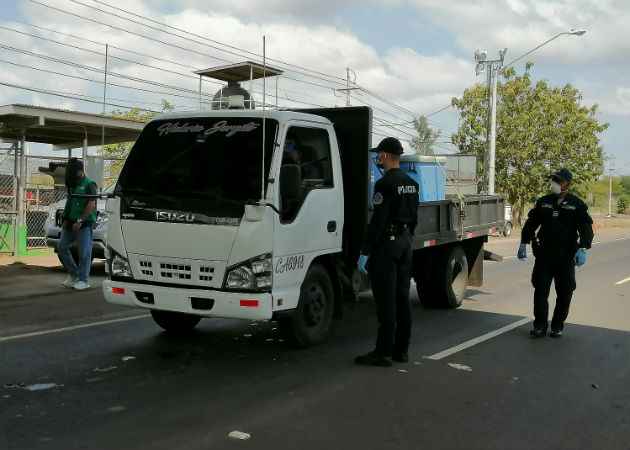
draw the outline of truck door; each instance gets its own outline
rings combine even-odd
[[[343,202],[341,172],[337,152],[332,150],[330,135],[331,130],[298,124],[289,127],[280,145],[282,160],[281,165],[292,164],[299,166],[301,177],[300,196],[299,200],[278,199],[280,214],[276,216],[277,222],[274,227],[274,257],[275,261],[274,286],[279,287],[284,283],[295,284],[296,278],[302,279],[295,271],[306,271],[312,259],[319,253],[329,253],[342,250]],[[287,271],[292,280],[283,279]]]

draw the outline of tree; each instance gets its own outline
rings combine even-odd
[[[413,125],[418,133],[419,137],[413,137],[410,143],[411,148],[414,150],[416,154],[423,155],[433,155],[434,153],[433,146],[441,133],[440,131],[433,131],[428,124],[426,117],[421,116],[413,120]]]
[[[110,144],[106,145],[98,150],[98,154],[108,161],[105,167],[104,182],[105,187],[117,179],[126,158],[134,143],[135,142],[122,142],[124,143]],[[135,108],[125,111],[119,109],[110,112],[109,117],[138,121],[147,122],[159,113],[155,111],[149,111],[138,108]],[[165,100],[162,100],[162,112],[169,112],[174,110],[173,106]]]
[[[624,175],[623,174],[620,178],[620,182],[619,184],[621,192],[625,194],[630,195],[630,176]]]
[[[512,67],[501,72],[503,80],[498,82],[495,174],[496,192],[502,193],[514,209],[516,222],[523,224],[526,206],[548,191],[547,175],[564,166],[573,172],[574,178],[572,190],[579,196],[584,196],[589,183],[595,180],[603,172],[603,150],[597,135],[608,127],[608,123],[600,124],[596,118],[597,104],[590,107],[581,106],[581,93],[569,84],[562,87],[549,87],[546,80],[531,81],[530,70],[534,63],[527,63],[524,75],[517,75]],[[459,130],[450,138],[462,154],[478,154],[480,176],[485,172],[484,159],[486,148],[485,140],[487,113],[487,87],[478,85],[464,91],[462,98],[452,98],[452,105],[459,109],[460,119]]]
[[[617,205],[617,213],[622,214],[626,214],[628,211],[629,204],[630,200],[629,196],[624,194],[625,195],[620,196]]]

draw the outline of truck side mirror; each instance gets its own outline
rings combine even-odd
[[[300,167],[295,164],[287,164],[280,167],[280,194],[283,200],[299,200],[301,197],[300,189],[301,185],[301,176]]]

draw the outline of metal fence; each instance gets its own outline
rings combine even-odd
[[[58,157],[26,155],[21,146],[21,142],[0,142],[0,254],[10,254],[17,255],[23,252],[52,249],[46,247],[45,226],[47,219],[54,216],[54,211],[58,208],[63,208],[63,202],[68,194],[64,182],[66,157]],[[88,156],[86,162],[86,170],[89,176],[97,182],[99,188],[103,189],[115,180],[124,162],[124,158],[103,158],[96,156]]]
[[[50,210],[58,202],[66,198],[66,188],[60,180],[47,173],[52,164],[65,162],[66,158],[47,157],[23,155],[18,142],[0,149],[0,253],[8,253],[16,255],[21,251],[46,250],[44,226]]]

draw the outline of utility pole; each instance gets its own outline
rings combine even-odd
[[[351,91],[359,89],[356,85],[356,74],[351,69],[347,68],[346,88],[338,89],[333,90],[337,97],[337,92],[346,92],[346,105],[347,107],[351,106],[350,99],[350,93]],[[350,72],[352,72],[354,78],[351,82],[350,77]]]
[[[486,61],[487,51],[475,51],[475,60],[477,61],[476,74],[478,75],[486,70],[488,81],[488,101],[489,119],[487,123],[487,172],[488,176],[487,185],[487,192],[490,196],[495,194],[495,172],[496,150],[496,113],[498,73],[503,66],[504,59],[507,49],[505,48],[499,51],[499,59]]]

